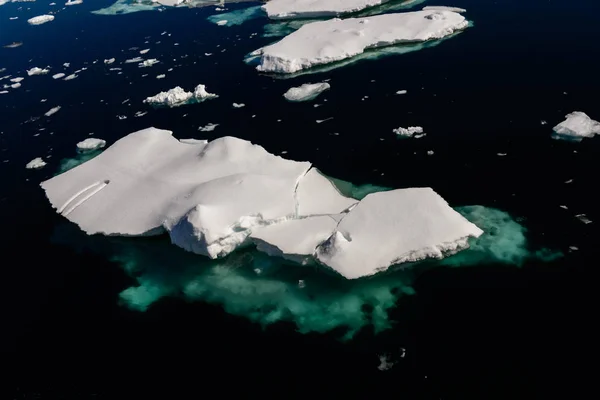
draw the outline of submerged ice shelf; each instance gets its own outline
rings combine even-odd
[[[97,157],[67,172],[41,183],[53,207],[88,234],[140,236],[168,233],[172,242],[183,249],[215,259],[225,256],[243,246],[254,242],[260,250],[304,263],[317,260],[349,279],[372,275],[400,262],[442,257],[468,247],[467,238],[481,235],[481,230],[454,211],[442,198],[429,188],[400,189],[368,196],[361,201],[342,195],[336,187],[308,162],[296,162],[272,155],[260,146],[232,137],[223,137],[210,142],[192,139],[176,140],[170,131],[149,128],[131,134],[118,141]]]
[[[257,50],[251,55],[259,57],[258,71],[265,72],[288,74],[321,65],[337,62],[357,56],[369,49],[401,44],[414,44],[444,38],[464,29],[468,26],[468,21],[460,14],[452,11],[436,10],[388,14],[364,18],[334,19],[306,24],[278,42]]]

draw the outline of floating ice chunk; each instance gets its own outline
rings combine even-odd
[[[109,59],[105,59],[104,62],[105,65],[109,65],[115,62],[115,58],[111,58]]]
[[[288,90],[283,96],[289,101],[294,102],[298,102],[309,101],[314,99],[323,92],[330,89],[330,85],[324,81],[323,83],[309,84],[311,83],[304,84],[298,87],[293,87]]]
[[[77,144],[77,149],[81,151],[92,151],[105,147],[106,143],[106,141],[101,139],[95,138],[88,138],[78,143]]]
[[[231,105],[235,108],[242,108],[246,105],[243,103],[234,103]]]
[[[56,18],[52,15],[41,15],[28,19],[27,22],[31,25],[40,25],[54,20]]]
[[[271,0],[262,7],[270,19],[301,18],[309,18],[338,16],[342,14],[358,12],[364,9],[382,4],[390,0],[295,0]]]
[[[82,4],[83,2],[83,0],[67,0],[67,3],[66,1],[65,6],[69,6]]]
[[[446,37],[467,27],[469,22],[460,14],[448,11],[419,11],[415,12],[401,13],[373,16],[368,19],[371,23],[365,24],[366,18],[335,19],[307,24],[278,42],[258,50],[254,53],[260,58],[257,70],[265,72],[284,73],[293,73],[301,70],[350,58],[361,54],[368,49],[404,43],[413,44]]]
[[[48,117],[58,112],[61,108],[61,106],[57,106],[52,108],[44,114],[47,118]]]
[[[151,49],[142,49],[144,50],[140,50],[139,53],[143,55],[144,54],[148,53],[150,50]]]
[[[579,214],[577,215],[574,216],[586,225],[593,222],[589,219],[586,214]]]
[[[161,75],[157,75],[156,78],[157,79],[163,79],[167,76],[164,74],[159,74]]]
[[[299,182],[296,190],[297,212],[298,217],[316,215],[337,214],[345,211],[357,203],[357,200],[343,196],[333,184],[315,168],[312,168]]]
[[[9,80],[12,82],[17,83],[18,83],[24,80],[24,78],[22,77],[16,77]]]
[[[229,21],[225,20],[220,20],[215,23],[219,26],[223,26],[227,25],[227,22]]]
[[[187,92],[181,87],[178,86],[166,92],[161,92],[153,96],[146,98],[143,102],[155,106],[159,106],[176,107],[182,105],[187,104],[193,95],[191,92]]]
[[[382,371],[386,371],[392,368],[395,364],[395,362],[390,361],[390,357],[388,354],[384,354],[384,355],[377,356],[379,357],[380,364],[378,366],[378,370]]]
[[[400,127],[396,129],[393,129],[393,132],[400,136],[405,137],[412,137],[419,138],[425,135],[424,132],[423,128],[419,126],[414,126],[416,127],[412,127],[404,128]]]
[[[400,90],[395,93],[398,95],[402,95],[407,94],[407,90]]]
[[[47,165],[47,163],[46,162],[42,160],[43,159],[39,157],[32,160],[28,163],[26,164],[26,168],[29,169],[39,169]]]
[[[9,86],[14,89],[19,88],[21,87],[21,83],[15,83]]]
[[[418,261],[428,258],[441,258],[467,248],[469,237],[478,237],[484,232],[448,206],[445,200],[430,188],[410,188],[372,194],[368,195],[343,218],[330,238],[318,247],[316,253],[318,259],[348,279],[353,279],[371,275],[384,270],[395,264]]]
[[[139,64],[139,67],[150,67],[155,64],[159,62],[159,60],[155,59],[149,59],[144,61]]]
[[[16,20],[20,17],[9,17],[9,20]]]
[[[428,156],[434,155],[434,151],[432,150],[428,150],[427,153]]]
[[[203,127],[201,125],[198,129],[199,131],[204,132],[209,132],[214,131],[219,124],[208,123],[207,125]]]
[[[64,73],[57,73],[52,76],[53,79],[60,79],[64,77],[65,77],[66,74]]]
[[[588,138],[600,133],[600,122],[593,120],[583,112],[576,111],[566,115],[566,120],[557,125],[553,129],[555,138],[571,140],[576,141],[580,141],[584,138]]]
[[[2,90],[1,92],[0,90],[0,94],[6,94],[10,93],[6,90]]]
[[[44,69],[37,67],[33,67],[32,69],[28,70],[27,71],[28,76],[40,75],[44,75],[48,73],[49,71],[49,69]]]
[[[145,60],[141,57],[134,57],[136,58],[127,59],[123,62],[126,64],[133,63],[139,63],[144,61]]]
[[[63,63],[63,65],[65,68],[69,68],[70,67],[70,63]]]
[[[62,80],[66,81],[69,81],[77,78],[79,76],[76,74],[71,74],[69,75]]]
[[[199,101],[202,101],[208,99],[216,98],[219,96],[218,95],[206,92],[206,86],[202,84],[200,84],[195,88],[194,93],[194,98]]]
[[[459,13],[464,13],[468,10],[461,8],[457,7],[441,6],[426,6],[421,10],[426,11],[449,11]]]

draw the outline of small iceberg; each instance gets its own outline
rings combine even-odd
[[[52,76],[52,78],[56,80],[56,79],[60,79],[64,77],[65,77],[66,74],[64,73],[57,73]]]
[[[159,60],[155,59],[147,59],[139,64],[139,67],[150,67],[155,64],[159,63]]]
[[[56,18],[52,15],[41,15],[28,19],[27,22],[31,25],[40,25],[54,20]]]
[[[109,59],[105,59],[104,62],[105,65],[109,65],[115,62],[115,58],[111,58]]]
[[[52,108],[44,114],[47,117],[51,116],[58,112],[61,108],[61,106],[57,106],[53,108]]]
[[[48,73],[49,71],[49,69],[43,69],[38,67],[34,67],[27,71],[28,76],[40,75],[44,75]]]
[[[393,129],[393,132],[397,134],[398,136],[410,138],[414,137],[415,138],[419,138],[425,136],[425,134],[423,128],[419,126],[414,126],[416,127],[412,127],[404,128],[400,127],[396,129]]]
[[[557,125],[553,129],[553,137],[556,139],[561,139],[580,142],[583,138],[590,138],[600,133],[600,122],[591,119],[585,112],[575,111],[565,116],[566,120]]]
[[[28,163],[26,164],[26,168],[29,169],[38,169],[42,168],[48,164],[46,162],[42,160],[43,159],[39,157],[32,160]]]
[[[165,92],[161,92],[144,100],[145,103],[155,107],[174,107],[201,102],[205,100],[218,97],[218,95],[206,92],[206,85],[199,84],[195,89],[194,92],[187,92],[182,88],[178,86]]]
[[[99,149],[105,147],[106,143],[106,141],[101,139],[95,138],[88,138],[78,143],[77,144],[77,149],[80,151],[85,152],[90,151],[94,151]]]
[[[285,99],[291,102],[301,102],[313,100],[317,97],[323,92],[330,89],[330,85],[325,82],[312,84],[310,83],[304,84],[298,87],[293,87],[288,90],[284,95]]]
[[[83,0],[68,0],[65,4],[65,6],[69,6],[83,4]]]

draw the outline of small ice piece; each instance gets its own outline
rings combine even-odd
[[[212,53],[204,53],[205,57],[206,55],[207,57],[212,55]]]
[[[228,21],[226,20],[219,20],[221,21],[217,21],[216,24],[219,26],[224,26],[226,25]]]
[[[159,74],[161,75],[157,75],[156,78],[157,79],[163,79],[167,76],[164,74]]]
[[[159,62],[159,60],[155,59],[147,59],[139,64],[139,67],[150,67],[155,64]]]
[[[105,59],[104,62],[105,65],[109,65],[115,62],[115,58],[111,58],[109,59]]]
[[[21,87],[21,83],[15,83],[9,86],[14,89],[19,88]]]
[[[26,164],[26,168],[29,169],[39,169],[44,167],[45,165],[46,167],[46,162],[41,159],[43,158],[37,157]]]
[[[564,209],[568,209],[569,208],[565,205],[560,205],[559,207]]]
[[[68,68],[70,67],[70,63],[63,63],[63,67]]]
[[[28,76],[40,75],[44,75],[48,73],[49,71],[49,69],[44,69],[37,67],[33,67],[32,69],[28,70],[27,71]]]
[[[424,131],[422,127],[418,126],[410,126],[412,127],[404,128],[400,127],[396,129],[393,129],[393,133],[395,133],[399,136],[410,138],[414,137],[416,133],[420,137],[424,136]]]
[[[543,120],[540,121],[541,125],[546,125],[547,123],[547,121]]]
[[[9,17],[9,20],[16,20],[20,17]]]
[[[461,8],[457,7],[441,6],[426,6],[421,10],[428,11],[450,11],[458,13],[464,13],[468,10]]]
[[[95,138],[88,138],[78,143],[77,144],[77,148],[78,150],[83,152],[92,151],[105,147],[106,143],[106,141],[101,139]]]
[[[47,118],[48,117],[58,112],[61,108],[61,106],[57,106],[52,108],[44,114]]]
[[[256,68],[261,72],[284,73],[289,74],[320,65],[328,64],[344,60],[362,54],[365,50],[409,42],[413,44],[446,37],[467,28],[470,23],[460,14],[449,11],[418,11],[414,12],[386,14],[369,17],[370,23],[365,24],[363,18],[334,19],[309,23],[277,42],[258,50],[259,64]]]
[[[67,81],[69,81],[74,79],[78,77],[78,75],[76,74],[71,74],[69,75],[62,80]]]
[[[586,214],[577,214],[579,215],[575,215],[575,217],[585,224],[587,225],[588,224],[593,222],[588,218]]]
[[[67,3],[66,1],[65,6],[69,6],[82,4],[83,2],[83,0],[67,0]]]
[[[497,153],[497,156],[503,157],[507,155],[507,153]]]
[[[126,64],[133,63],[139,63],[144,61],[145,60],[141,57],[133,57],[135,58],[127,59],[123,62]]]
[[[430,188],[409,188],[369,194],[353,208],[339,223],[331,237],[317,248],[316,255],[319,260],[348,279],[354,279],[375,274],[387,270],[390,266],[406,262],[414,262],[429,258],[441,258],[469,247],[468,241],[469,237],[478,237],[484,232],[450,207],[445,200]]]
[[[205,127],[201,126],[198,128],[198,131],[205,132],[209,132],[214,131],[219,124],[208,123]]]
[[[142,49],[144,50],[140,50],[139,53],[140,54],[144,55],[145,54],[149,52],[151,50],[149,49]]]
[[[205,90],[205,85],[198,85],[193,92],[186,92],[185,90],[178,86],[166,92],[161,92],[154,96],[148,97],[143,102],[156,107],[176,107],[196,102],[200,102],[209,99],[218,97],[218,95],[209,93]]]
[[[10,82],[18,83],[24,80],[24,78],[22,77],[16,77],[11,79],[10,78]]]
[[[141,117],[147,114],[148,113],[147,111],[141,112],[143,111],[139,111],[134,114],[134,117]]]
[[[232,104],[234,108],[241,108],[245,106],[245,104],[243,103],[234,103]]]
[[[557,125],[553,129],[554,134],[553,137],[563,139],[575,141],[580,141],[584,138],[590,138],[597,134],[600,134],[600,122],[593,120],[583,112],[575,111],[565,116],[566,120]]]
[[[427,153],[428,156],[434,155],[434,151],[432,150],[428,150]]]
[[[407,90],[400,90],[395,93],[398,95],[402,95],[407,94]]]
[[[394,362],[390,361],[389,356],[388,354],[384,354],[379,356],[378,355],[380,363],[378,367],[378,370],[382,371],[386,371],[392,368],[395,364]]]
[[[65,77],[66,74],[64,73],[57,73],[52,76],[53,79],[60,79],[64,77]]]
[[[288,90],[284,95],[285,99],[292,102],[300,102],[313,100],[317,97],[323,92],[330,89],[330,85],[325,82],[312,84],[310,83],[304,84],[298,87],[293,87]]]
[[[0,90],[0,94],[6,94],[10,93],[6,90],[2,90],[1,92]]]
[[[56,18],[52,15],[41,15],[28,19],[27,22],[31,25],[40,25],[54,20]]]
[[[125,115],[117,115],[117,117],[119,120],[123,120],[127,119],[127,116]]]

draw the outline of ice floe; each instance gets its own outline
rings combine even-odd
[[[104,62],[105,65],[109,65],[115,62],[115,58],[111,58],[109,59],[105,59]]]
[[[52,108],[44,114],[47,117],[51,116],[56,113],[61,109],[61,106],[57,106]]]
[[[270,0],[262,7],[270,19],[303,18],[328,17],[335,16],[339,16],[343,14],[353,13],[382,4],[390,0]]]
[[[66,74],[64,73],[57,73],[52,76],[53,79],[60,79],[66,76]]]
[[[458,13],[464,13],[468,10],[461,8],[457,7],[443,6],[426,6],[421,10],[428,11],[450,11]]]
[[[45,166],[46,166],[47,163],[46,162],[42,160],[43,159],[39,157],[32,160],[28,163],[26,164],[26,168],[29,169],[39,169]]]
[[[149,128],[126,136],[92,160],[41,184],[54,208],[89,234],[141,236],[168,232],[171,242],[189,251],[215,258],[225,256],[242,246],[254,242],[259,250],[303,263],[318,260],[349,279],[372,275],[395,264],[429,258],[440,258],[468,247],[467,239],[481,235],[482,231],[451,208],[439,195],[429,188],[403,189],[368,195],[361,201],[342,195],[334,185],[308,162],[296,162],[273,155],[260,146],[232,137],[223,137],[210,142],[194,139],[176,140],[170,131]]]
[[[27,71],[28,76],[40,75],[44,75],[48,73],[49,71],[49,69],[43,69],[38,67],[34,67]]]
[[[293,87],[288,90],[283,96],[289,101],[294,102],[298,102],[309,101],[314,99],[323,92],[330,89],[330,85],[325,82],[320,83],[310,84],[311,83],[304,84],[298,87]]]
[[[94,151],[99,149],[105,147],[106,143],[106,141],[101,139],[95,138],[88,138],[78,143],[77,144],[77,149],[80,151]]]
[[[188,104],[197,103],[209,99],[218,97],[218,95],[207,92],[205,85],[200,84],[195,88],[194,92],[187,92],[182,88],[178,86],[165,92],[161,92],[153,96],[148,97],[143,102],[156,107],[176,107]]]
[[[600,122],[591,119],[585,112],[575,111],[565,116],[566,120],[557,125],[553,129],[554,134],[553,137],[559,139],[564,139],[574,141],[580,141],[584,138],[589,138],[595,136],[596,134],[600,134]]]
[[[337,62],[359,55],[368,49],[399,44],[413,44],[443,38],[468,27],[468,21],[460,14],[449,11],[419,11],[413,12],[380,15],[366,18],[335,19],[307,24],[278,42],[255,51],[252,55],[259,58],[258,70],[263,72],[284,73],[292,73],[316,66]]]
[[[209,132],[214,131],[219,124],[209,123],[205,126],[200,126],[198,129],[198,131],[205,132]]]
[[[156,59],[147,59],[139,64],[138,63],[139,67],[150,67],[153,65],[158,63],[160,61]]]
[[[22,77],[14,77],[16,78],[12,78],[11,77],[10,82],[17,83],[18,83],[24,80],[24,78]]]
[[[41,15],[28,19],[27,22],[31,25],[40,25],[54,20],[56,18],[52,15]]]
[[[134,63],[139,63],[144,61],[145,60],[141,57],[133,57],[135,58],[128,59],[124,61],[125,64]]]
[[[160,74],[156,76],[156,79],[163,79],[167,76],[164,74]]]
[[[83,4],[83,0],[67,0],[67,3],[66,1],[65,6],[69,6]]]
[[[76,74],[71,74],[69,75],[62,80],[66,81],[69,81],[77,78],[79,76]]]
[[[400,90],[395,93],[398,95],[402,95],[407,94],[407,90]]]
[[[425,134],[423,128],[419,126],[414,126],[416,127],[412,127],[404,128],[400,127],[396,129],[393,129],[393,132],[397,134],[398,136],[407,137],[412,137],[419,138],[426,135]]]

